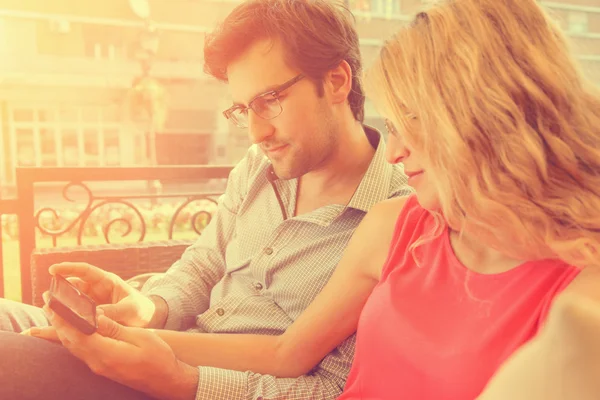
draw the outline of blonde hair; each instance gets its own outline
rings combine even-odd
[[[476,232],[487,245],[515,258],[527,260],[557,258],[576,266],[600,265],[600,95],[592,83],[586,81],[573,60],[562,32],[534,0],[454,0],[434,7],[425,13],[419,13],[412,24],[403,28],[384,45],[380,55],[366,77],[367,88],[379,108],[398,126],[405,128],[404,139],[426,156],[426,169],[432,173],[440,200],[440,211],[447,225],[456,230]],[[409,130],[406,116],[410,111],[418,117],[421,127],[418,134]]]

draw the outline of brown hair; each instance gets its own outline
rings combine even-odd
[[[285,50],[286,61],[290,66],[299,68],[301,72],[316,83],[319,94],[323,94],[322,80],[327,71],[337,67],[344,60],[350,65],[352,72],[352,88],[348,98],[349,105],[356,120],[362,122],[364,118],[364,104],[365,98],[361,80],[362,69],[358,36],[351,13],[339,4],[324,0],[248,0],[237,6],[215,30],[206,36],[204,50],[205,63],[204,68],[205,72],[222,81],[227,81],[227,66],[238,57],[255,41],[261,39],[277,39],[281,41]]]

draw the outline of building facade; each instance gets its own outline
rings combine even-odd
[[[245,131],[230,126],[220,113],[230,104],[226,86],[205,75],[202,68],[204,35],[240,1],[229,0],[105,0],[101,1],[83,0],[0,0],[0,178],[0,187],[14,186],[14,166],[123,166],[165,164],[228,164],[238,161],[249,144]],[[372,62],[385,38],[411,19],[411,15],[430,0],[345,0],[356,15],[365,67]],[[558,2],[541,1],[556,17],[569,33],[584,69],[596,83],[600,83],[600,0],[565,0]],[[151,97],[151,107],[135,96],[137,85],[144,76],[151,82],[142,96]],[[371,104],[367,103],[366,122],[379,128],[384,126]],[[163,111],[154,107],[164,107],[165,121],[158,127],[152,122],[155,115]],[[149,19],[139,11],[140,3],[150,11]]]

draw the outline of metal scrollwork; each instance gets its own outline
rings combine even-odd
[[[82,203],[83,210],[66,215],[51,207],[45,207],[38,210],[35,214],[35,224],[40,233],[50,236],[54,247],[57,247],[57,238],[70,233],[77,235],[77,244],[81,245],[86,234],[86,228],[96,229],[94,235],[101,233],[107,243],[111,243],[111,234],[118,234],[122,237],[129,237],[134,231],[134,221],[139,221],[139,236],[134,240],[141,242],[145,239],[148,229],[148,222],[145,217],[153,219],[125,197],[117,198],[108,198],[96,197],[88,186],[81,182],[70,182],[62,189],[62,197],[70,203],[78,202],[71,194],[72,188],[78,188],[83,191],[85,199]],[[168,239],[173,239],[177,224],[191,224],[191,231],[199,235],[212,218],[211,207],[218,205],[213,194],[196,195],[191,193],[186,195],[148,196],[132,196],[138,199],[142,198],[147,199],[158,197],[186,197],[186,200],[175,209],[168,226]],[[118,209],[108,209],[108,215],[95,225],[89,225],[93,222],[92,215],[101,208],[119,206]],[[191,207],[192,203],[200,202],[199,206]],[[155,220],[151,220],[152,225]]]
[[[57,247],[57,238],[68,232],[80,221],[86,212],[91,206],[94,200],[93,194],[87,185],[80,182],[70,182],[62,189],[62,197],[69,202],[75,203],[77,201],[69,196],[69,190],[74,187],[82,188],[87,197],[87,204],[84,210],[64,228],[53,229],[53,228],[44,227],[41,220],[43,214],[48,212],[52,214],[52,222],[57,223],[59,222],[61,218],[55,209],[48,207],[41,208],[36,213],[34,217],[35,225],[43,235],[44,234],[48,235],[52,238],[53,246]]]
[[[217,201],[213,198],[208,196],[191,196],[183,203],[177,208],[170,222],[168,231],[169,239],[173,239],[174,229],[178,218],[186,207],[193,203],[197,201],[207,201],[212,204],[217,205]],[[199,210],[192,214],[190,219],[191,227],[196,234],[200,235],[203,228],[211,221],[212,215],[209,211],[205,210]],[[201,228],[199,226],[200,217],[206,221],[201,225],[205,225]]]
[[[86,200],[85,208],[63,227],[55,228],[56,225],[61,226],[61,216],[56,209],[49,207],[44,207],[38,210],[34,216],[36,228],[42,233],[52,238],[53,246],[57,247],[57,238],[77,229],[77,244],[82,245],[85,228],[93,212],[104,206],[118,204],[122,205],[132,210],[139,220],[141,224],[140,235],[137,241],[141,242],[145,238],[146,232],[146,224],[142,214],[137,207],[130,202],[120,199],[102,200],[94,204],[98,200],[93,194],[90,188],[85,184],[81,182],[70,182],[62,189],[62,198],[74,204],[77,200],[70,196],[71,189],[76,187],[82,189],[85,194]],[[102,223],[102,232],[107,244],[110,243],[110,231],[118,224],[126,225],[125,231],[120,235],[124,237],[128,236],[133,230],[133,226],[130,219],[123,217],[114,218]],[[54,225],[52,228],[45,225],[43,219],[49,212],[51,216],[50,224]]]
[[[82,219],[82,221],[79,227],[78,236],[78,244],[81,244],[85,226],[89,218],[94,211],[106,205],[121,204],[132,210],[137,216],[141,222],[140,236],[137,241],[142,242],[145,237],[146,231],[146,223],[143,216],[137,207],[136,207],[131,203],[127,201],[118,199],[112,200],[104,200],[93,206],[86,209],[85,215]],[[132,232],[133,228],[131,221],[128,218],[120,217],[108,221],[102,230],[106,243],[111,243],[109,235],[111,228],[117,223],[121,223],[126,225],[126,231],[120,235],[122,237],[126,237]]]

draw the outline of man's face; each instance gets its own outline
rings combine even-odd
[[[276,174],[282,179],[291,179],[299,177],[317,168],[325,162],[337,145],[337,138],[334,128],[332,106],[325,96],[319,96],[315,84],[305,77],[280,93],[278,99],[282,109],[281,114],[271,119],[260,118],[254,110],[248,110],[248,128],[250,139],[257,144],[271,161]],[[285,64],[282,44],[277,40],[260,40],[251,45],[241,56],[229,65],[227,70],[230,90],[234,103],[247,107],[249,102],[257,96],[274,89],[297,76],[301,73]]]

